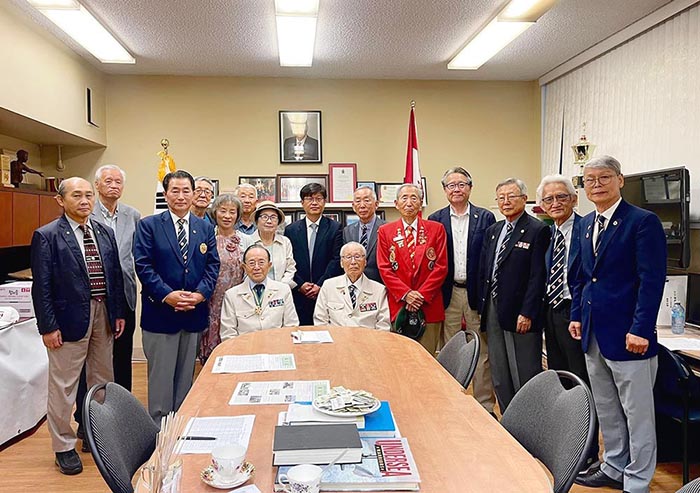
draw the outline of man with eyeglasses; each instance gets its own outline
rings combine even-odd
[[[582,218],[579,224],[579,257],[570,274],[572,299],[570,334],[582,343],[604,444],[603,462],[577,477],[576,482],[587,487],[610,487],[634,493],[647,493],[655,470],[657,445],[654,424],[655,420],[653,390],[658,363],[657,358],[658,347],[656,321],[666,279],[666,238],[659,218],[653,213],[627,203],[621,196],[624,179],[619,162],[609,155],[590,160],[583,169],[585,195],[595,204],[595,211]]]
[[[341,247],[341,266],[346,274],[334,278],[328,279],[320,289],[314,313],[314,324],[354,327],[364,327],[382,330],[390,330],[390,317],[385,286],[370,279],[364,273],[367,263],[366,250],[360,243],[352,241]]]
[[[506,218],[487,228],[481,254],[479,277],[481,288],[481,330],[487,333],[489,358],[491,362],[492,381],[501,412],[505,411],[517,391],[531,378],[542,370],[541,361],[542,336],[540,318],[546,282],[545,256],[550,240],[550,231],[547,225],[526,213],[527,187],[521,179],[508,178],[496,186],[496,200],[500,211]]]
[[[299,326],[299,320],[296,313],[290,288],[287,284],[269,278],[268,273],[272,265],[270,254],[262,245],[252,245],[245,250],[243,257],[243,265],[247,277],[242,283],[227,290],[224,299],[222,307],[220,333],[222,341],[247,333],[267,329],[286,327]]]
[[[378,229],[381,225],[386,224],[384,220],[375,214],[379,204],[376,194],[373,189],[363,186],[356,189],[353,196],[353,202],[352,207],[354,211],[359,217],[359,221],[345,227],[343,231],[343,240],[346,244],[351,241],[359,242],[366,250],[366,266],[364,273],[367,277],[378,282],[382,282],[377,265],[376,256],[377,233]]]
[[[207,212],[214,196],[214,184],[208,177],[202,176],[195,177],[195,185],[191,210],[192,214],[199,218],[204,220],[214,226],[214,222]]]
[[[294,277],[297,287],[293,289],[294,304],[302,326],[313,325],[313,314],[317,297],[321,287],[326,280],[341,274],[339,259],[342,242],[342,227],[340,223],[323,215],[327,194],[325,186],[318,183],[311,183],[304,186],[300,191],[301,204],[305,213],[305,217],[290,224],[285,230],[284,235],[291,241],[297,270]]]
[[[493,413],[495,401],[491,378],[486,334],[480,332],[480,318],[478,312],[479,296],[477,283],[481,250],[486,229],[496,222],[494,214],[486,209],[476,206],[469,201],[473,185],[471,176],[467,170],[458,166],[447,170],[442,177],[442,183],[449,205],[430,215],[428,219],[441,223],[445,227],[447,238],[448,274],[442,288],[445,317],[442,346],[461,330],[463,326],[480,334],[481,341],[479,358],[473,381],[473,391],[475,399],[489,412]]]
[[[236,224],[235,229],[247,235],[253,235],[257,228],[255,217],[258,200],[257,189],[252,184],[244,183],[237,186],[234,191],[236,195],[240,200],[242,205],[241,216]]]

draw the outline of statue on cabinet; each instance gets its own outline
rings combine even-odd
[[[25,150],[20,150],[16,152],[17,160],[10,162],[11,170],[11,184],[18,188],[23,181],[24,174],[29,173],[36,174],[43,177],[44,174],[29,167],[26,163],[28,161],[29,153]]]

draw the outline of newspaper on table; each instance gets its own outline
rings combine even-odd
[[[276,381],[242,382],[238,383],[229,402],[229,405],[285,404],[297,402],[309,402],[319,396],[326,394],[330,391],[330,385],[329,380],[311,380],[307,381]]]
[[[291,333],[293,342],[295,344],[320,343],[332,343],[333,341],[332,337],[329,331],[305,331],[299,330]]]
[[[285,370],[296,370],[294,354],[253,354],[251,355],[227,355],[216,357],[211,373],[240,373],[270,371]]]
[[[247,448],[249,443],[255,418],[255,415],[243,415],[239,416],[203,417],[194,417],[189,419],[182,436],[180,454],[203,454],[210,453],[217,446],[237,443]]]

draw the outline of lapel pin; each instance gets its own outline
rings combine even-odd
[[[478,214],[475,213],[474,216],[474,218],[478,218]]]
[[[614,226],[617,226],[618,225],[618,221],[616,219],[613,223]]]
[[[193,234],[196,234],[196,230],[193,230]]]
[[[495,235],[492,235],[492,240],[495,239]]]
[[[521,234],[524,234],[525,232],[524,228],[523,230],[522,228],[520,231]]]

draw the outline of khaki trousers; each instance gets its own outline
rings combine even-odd
[[[488,351],[487,336],[486,332],[480,331],[480,317],[476,310],[469,305],[467,289],[453,286],[451,301],[445,312],[445,317],[443,339],[440,344],[442,348],[462,327],[462,320],[466,320],[466,329],[475,331],[480,336],[480,349],[477,367],[472,380],[472,386],[474,398],[489,412],[493,412],[495,402]]]
[[[48,383],[47,420],[54,452],[64,452],[75,449],[76,435],[71,425],[71,415],[76,398],[78,382],[84,363],[86,367],[88,389],[97,384],[113,381],[112,351],[113,347],[113,337],[104,302],[90,301],[90,319],[86,335],[81,340],[73,342],[64,342],[62,346],[55,350],[47,350],[49,362]]]

